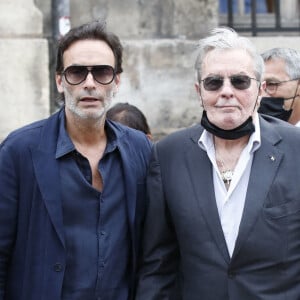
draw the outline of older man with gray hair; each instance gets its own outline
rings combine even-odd
[[[266,82],[266,87],[265,87],[263,97],[260,105],[259,112],[265,114],[270,115],[288,122],[293,125],[300,126],[300,52],[294,49],[286,48],[274,48],[261,53],[265,63],[265,72],[263,78]]]
[[[201,123],[171,134],[154,144],[147,179],[148,202],[146,209],[142,250],[142,263],[139,273],[136,300],[291,300],[299,300],[300,290],[300,193],[299,185],[300,169],[300,138],[299,129],[275,118],[259,116],[257,109],[266,83],[261,80],[264,73],[264,61],[249,39],[240,36],[231,28],[217,28],[199,42],[198,55],[195,65],[197,74],[195,85],[200,104],[203,109]],[[272,119],[272,123],[265,120]]]

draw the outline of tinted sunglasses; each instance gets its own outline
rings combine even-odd
[[[250,87],[251,83],[251,80],[255,80],[258,81],[257,79],[249,77],[250,76],[244,75],[231,75],[233,76],[229,76],[230,82],[232,86],[236,89],[240,90],[244,90]],[[220,76],[210,76],[200,81],[204,82],[203,83],[204,89],[208,91],[216,91],[220,89],[223,86],[224,82],[224,77]]]
[[[77,85],[85,81],[89,73],[91,73],[95,81],[96,81],[101,84],[106,85],[111,83],[114,79],[116,74],[114,69],[112,66],[106,65],[85,66],[79,65],[74,65],[66,68],[62,73],[65,77],[66,81],[71,85]]]

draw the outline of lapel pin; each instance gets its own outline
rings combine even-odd
[[[269,156],[270,160],[274,162],[276,160],[275,157],[276,156],[271,155]]]

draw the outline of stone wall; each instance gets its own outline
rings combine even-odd
[[[0,141],[12,130],[39,118],[43,118],[49,115],[49,84],[48,61],[48,45],[47,40],[43,38],[42,15],[41,13],[30,0],[16,0],[12,1],[1,1],[0,6],[0,68],[1,95],[0,108]]]

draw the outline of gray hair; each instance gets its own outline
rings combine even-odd
[[[286,69],[285,67],[286,72],[290,78],[291,79],[300,79],[300,51],[294,50],[296,49],[286,48],[273,48],[262,53],[261,55],[264,61],[266,62],[273,59],[282,59],[285,63]]]
[[[198,81],[201,79],[202,63],[206,55],[211,51],[217,49],[242,49],[246,51],[252,58],[254,63],[254,68],[255,76],[258,81],[261,81],[264,70],[264,63],[262,58],[251,41],[248,38],[240,36],[232,28],[226,27],[219,27],[212,30],[209,36],[200,40],[198,46],[198,52],[195,64],[196,76]]]

